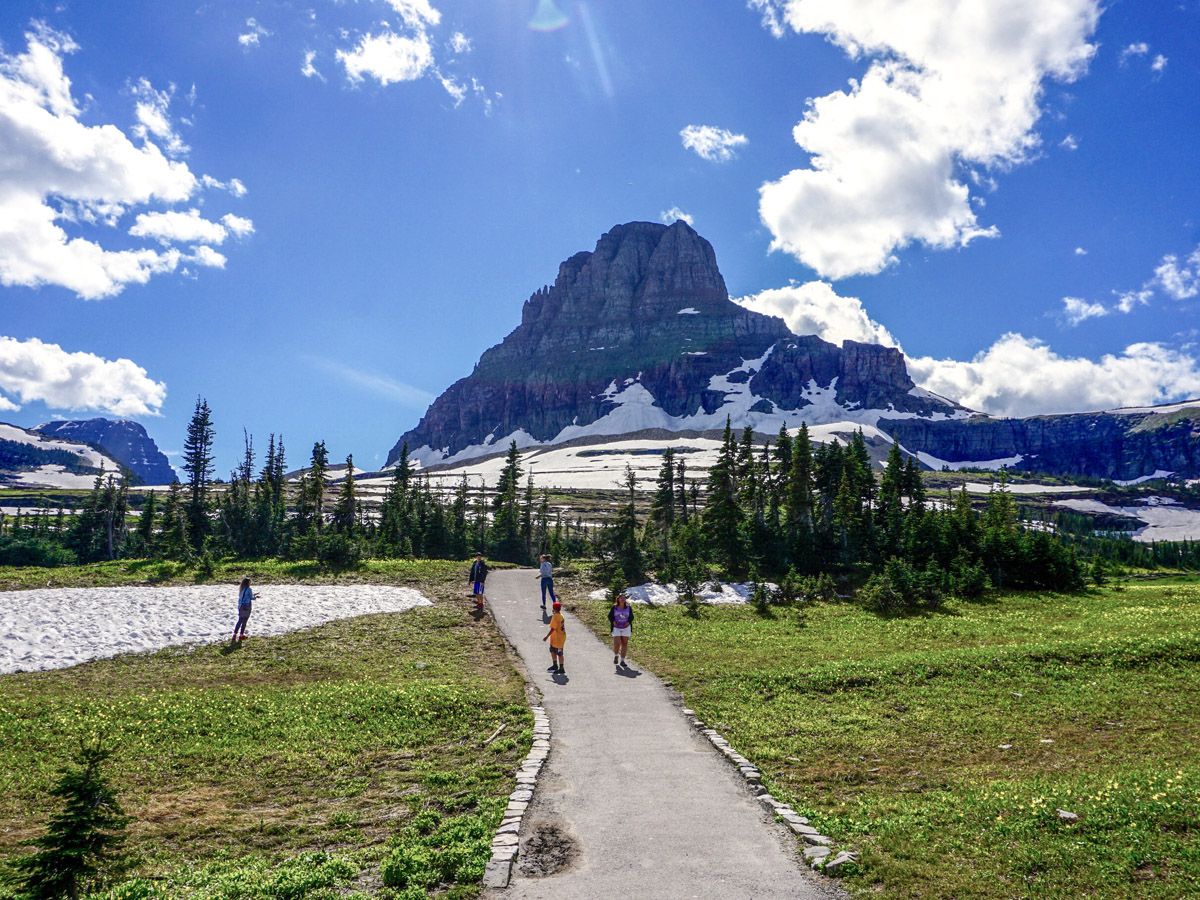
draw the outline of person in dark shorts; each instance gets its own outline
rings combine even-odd
[[[468,580],[472,587],[472,591],[476,610],[482,610],[486,602],[485,585],[488,569],[483,553],[479,550],[471,567]]]
[[[258,597],[251,589],[251,581],[248,576],[243,578],[240,584],[238,599],[238,617],[233,631],[232,642],[244,640],[246,627],[252,611],[252,601]]]

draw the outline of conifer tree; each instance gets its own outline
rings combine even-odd
[[[157,521],[157,507],[156,494],[152,491],[147,494],[141,510],[136,531],[136,548],[139,555],[148,557],[153,556],[155,548],[155,532]]]
[[[333,511],[331,524],[335,531],[348,537],[353,537],[358,534],[360,521],[360,512],[354,477],[355,473],[352,455],[348,455],[346,459],[346,473]]]
[[[737,449],[731,430],[730,421],[727,417],[720,453],[716,463],[709,471],[709,487],[703,520],[716,562],[729,577],[737,577],[745,572],[745,555],[743,527],[744,513],[738,501],[736,473],[737,467]]]
[[[197,552],[202,549],[211,529],[209,492],[215,470],[213,453],[214,431],[210,409],[206,401],[198,397],[192,417],[189,423],[184,444],[182,467],[187,477],[186,513],[188,521],[188,532],[193,547]]]
[[[35,900],[77,899],[88,888],[101,886],[105,876],[118,876],[124,867],[121,851],[125,830],[130,821],[101,769],[112,753],[97,740],[82,746],[72,764],[62,771],[49,793],[62,805],[50,818],[45,834],[35,841],[36,852],[17,860],[15,868],[22,881],[23,896]]]
[[[492,503],[493,510],[492,533],[493,554],[503,561],[521,563],[526,562],[526,547],[522,535],[520,501],[520,485],[523,472],[520,463],[520,454],[515,441],[511,442]]]

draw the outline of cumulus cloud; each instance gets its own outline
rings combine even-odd
[[[1077,256],[1086,256],[1089,252],[1081,246],[1076,246],[1073,253]]]
[[[451,37],[449,42],[449,46],[453,53],[460,54],[470,52],[473,48],[473,43],[471,39],[461,32],[454,32]]]
[[[925,388],[954,399],[971,408],[1000,416],[1022,416],[1162,403],[1200,394],[1200,368],[1195,358],[1159,343],[1136,343],[1115,354],[1105,354],[1097,360],[1059,355],[1041,340],[1010,332],[969,361],[923,357],[908,360],[909,370],[915,381]]]
[[[1064,149],[1070,151],[1077,150],[1079,145],[1078,140],[1074,135],[1068,134],[1060,141],[1059,146]]]
[[[325,80],[322,74],[316,68],[314,64],[316,56],[316,51],[309,50],[304,53],[303,62],[300,72],[304,77],[309,78],[315,77],[322,81]]]
[[[703,159],[718,162],[725,162],[733,159],[736,154],[736,149],[749,143],[745,135],[735,133],[723,128],[709,125],[688,125],[679,132],[684,147],[694,152]]]
[[[1192,299],[1200,293],[1200,245],[1182,262],[1173,254],[1166,255],[1156,269],[1153,280],[1167,295],[1176,300]]]
[[[999,232],[978,222],[968,183],[972,172],[1003,169],[1027,161],[1040,142],[1035,129],[1045,80],[1071,81],[1083,74],[1095,48],[1089,41],[1100,12],[1098,0],[834,0],[752,0],[770,29],[824,35],[853,58],[870,58],[867,72],[847,88],[815,99],[792,133],[796,142],[810,157],[810,163],[760,187],[760,215],[773,235],[772,248],[788,252],[827,278],[876,273],[896,261],[896,252],[916,241],[935,248],[956,247]]]
[[[1119,60],[1122,65],[1126,64],[1132,57],[1145,56],[1149,51],[1149,45],[1145,42],[1136,42],[1128,45],[1123,48],[1119,56]]]
[[[357,83],[370,76],[383,86],[395,83],[419,79],[433,68],[433,54],[428,36],[424,31],[411,35],[399,35],[389,30],[374,34],[364,35],[352,50],[336,50],[336,57],[343,65],[350,81]]]
[[[139,214],[129,232],[133,236],[153,239],[164,245],[179,243],[222,243],[227,234],[226,229],[219,223],[204,219],[200,214],[198,209],[193,208],[186,211],[158,211]]]
[[[1069,325],[1075,326],[1086,320],[1106,316],[1110,312],[1103,304],[1089,301],[1075,297],[1063,297],[1062,301],[1063,307],[1063,315]]]
[[[26,35],[27,48],[21,53],[0,52],[0,147],[4,147],[0,176],[0,284],[7,286],[59,285],[88,300],[117,294],[128,284],[146,283],[153,275],[175,271],[186,255],[171,245],[111,249],[92,239],[69,234],[65,226],[80,222],[114,228],[127,211],[140,206],[171,206],[191,199],[202,182],[178,156],[187,152],[167,114],[174,87],[161,91],[142,78],[131,85],[136,123],[130,131],[137,142],[114,124],[84,125],[63,65],[64,56],[79,50],[73,39],[36,23]]]
[[[221,222],[228,231],[236,237],[246,237],[254,232],[253,220],[230,213],[222,217]]]
[[[871,319],[858,298],[838,295],[830,284],[818,280],[805,283],[765,290],[757,294],[734,299],[736,303],[751,310],[784,319],[790,330],[799,335],[816,335],[825,340],[839,345],[845,340],[899,347],[898,343],[886,327]]]
[[[1023,416],[1170,402],[1188,396],[1200,396],[1200,363],[1192,356],[1159,343],[1133,343],[1120,352],[1093,359],[1060,355],[1039,338],[1009,332],[969,360],[908,357],[909,375],[920,386],[972,408],[996,416]],[[849,340],[878,343],[903,349],[886,328],[871,318],[858,298],[839,296],[830,285],[820,281],[768,290],[734,301],[758,312],[781,317],[795,334],[815,334],[833,343]]]
[[[666,225],[678,220],[686,222],[690,226],[694,226],[694,217],[681,209],[677,206],[674,206],[669,209],[665,210],[660,213],[660,220]]]
[[[1161,54],[1157,54],[1154,58],[1151,64],[1151,69],[1158,74],[1164,71],[1168,63],[1168,58]]]
[[[175,86],[170,84],[166,90],[156,90],[144,76],[131,86],[131,92],[136,99],[135,112],[137,123],[132,129],[135,136],[143,140],[153,137],[160,143],[169,155],[178,157],[185,154],[190,150],[178,134],[170,117],[169,107],[175,91]]]
[[[9,398],[14,397],[21,403],[41,402],[54,409],[69,410],[98,410],[121,416],[157,415],[166,397],[166,384],[152,379],[144,368],[125,358],[110,360],[87,352],[68,352],[56,344],[45,343],[38,339],[21,340],[0,336],[0,390],[11,396],[0,395],[0,409],[14,411],[21,408]]]
[[[238,43],[245,48],[254,48],[259,46],[263,37],[269,37],[271,33],[257,22],[255,18],[251,17],[246,20],[247,31],[238,35]]]
[[[1122,313],[1128,314],[1139,306],[1149,305],[1149,302],[1153,295],[1153,291],[1146,288],[1133,291],[1115,292],[1118,298],[1116,308]]]

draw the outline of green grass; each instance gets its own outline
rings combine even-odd
[[[465,581],[470,562],[447,560],[370,559],[355,568],[341,572],[324,571],[315,561],[286,561],[271,558],[251,561],[217,560],[211,575],[206,576],[195,567],[176,562],[136,559],[49,568],[0,566],[0,591],[52,587],[88,587],[138,585],[177,585],[204,582],[236,582],[245,574],[258,583],[382,584],[403,584],[422,583],[431,578],[444,582]],[[505,568],[505,563],[488,563],[494,568]]]
[[[697,621],[677,609],[639,610],[633,652],[638,660],[675,683],[689,705],[760,766],[772,792],[791,803],[840,844],[863,852],[846,881],[854,891],[894,897],[1176,897],[1200,892],[1200,585],[1177,579],[1070,596],[1010,595],[982,604],[952,604],[944,614],[885,620],[850,605],[820,605],[804,614],[782,608],[766,619],[747,608],[705,608]],[[604,606],[581,602],[578,612],[602,632]],[[1073,826],[1058,820],[1060,807],[1081,816]]]
[[[130,841],[142,879],[114,897],[327,898],[358,891],[371,896],[474,895],[520,759],[531,744],[531,723],[522,684],[491,621],[473,622],[440,563],[417,563],[390,572],[424,573],[425,588],[440,598],[435,606],[396,615],[375,615],[272,638],[254,638],[239,648],[209,645],[113,658],[67,669],[0,677],[0,858],[11,857],[39,832],[48,813],[46,788],[80,740],[101,733],[117,748],[110,771],[127,811],[135,817]],[[499,739],[482,746],[501,723],[508,725]]]

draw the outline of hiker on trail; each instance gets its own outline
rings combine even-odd
[[[557,602],[557,597],[554,590],[553,577],[553,567],[548,554],[541,554],[540,559],[539,573],[541,593],[541,607],[543,614],[546,610],[546,602],[548,592],[552,602]]]
[[[634,612],[629,603],[627,594],[622,591],[617,596],[609,611],[608,616],[612,630],[614,657],[614,665],[627,666],[626,659],[629,638],[632,633],[632,627]]]
[[[561,612],[561,603],[555,600],[552,605],[553,613],[550,620],[548,633],[542,640],[549,640],[550,644],[551,666],[549,670],[553,673],[561,675],[565,674],[563,655],[566,636],[565,627],[565,620]]]
[[[251,581],[248,576],[241,579],[238,598],[238,615],[231,641],[236,642],[245,639],[246,626],[252,611],[252,602],[259,596],[251,590]]]
[[[488,567],[485,561],[482,551],[478,551],[471,567],[468,580],[472,585],[472,590],[476,610],[482,610],[486,601],[485,588],[485,583],[488,572]]]

